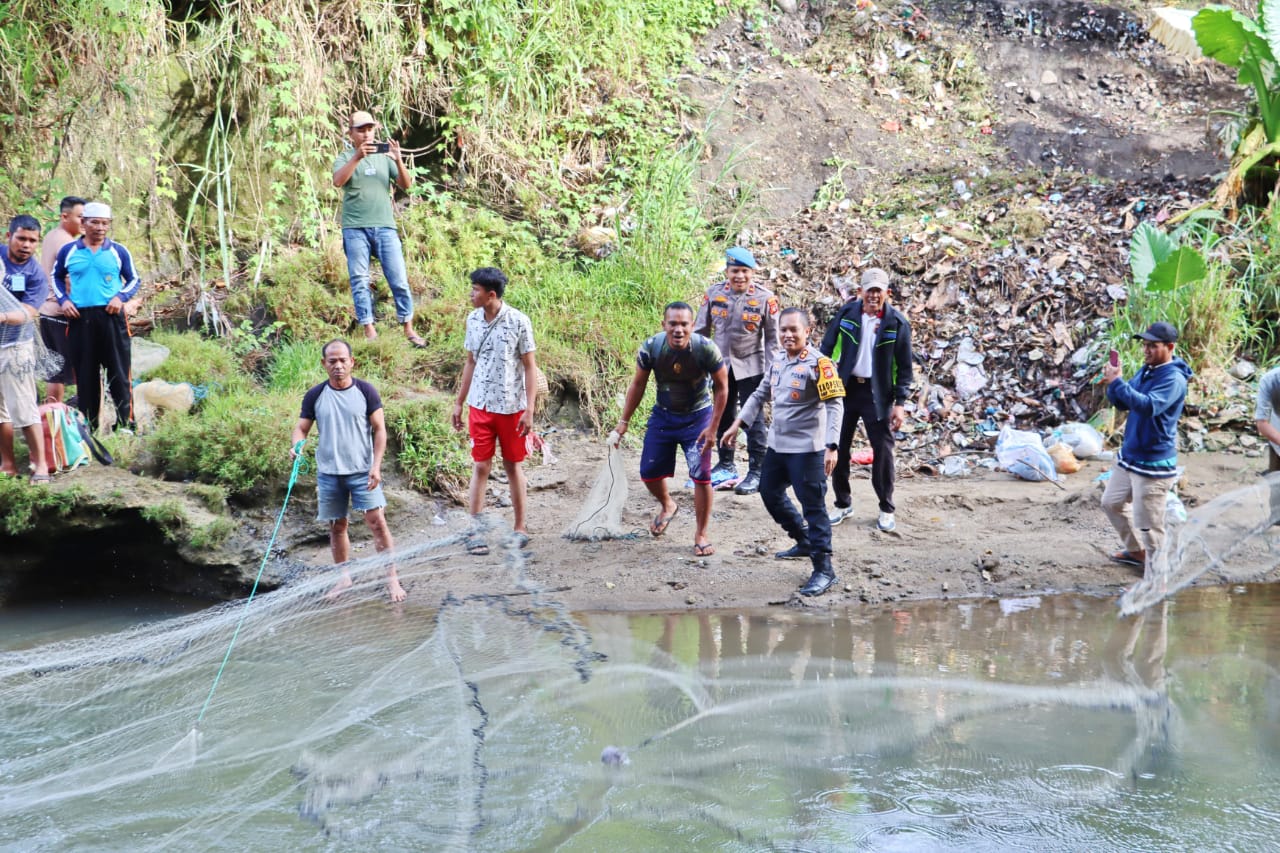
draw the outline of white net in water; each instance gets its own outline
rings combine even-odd
[[[21,378],[32,377],[43,380],[55,375],[63,368],[64,359],[60,354],[47,348],[40,336],[37,318],[30,318],[20,325],[0,325],[0,369]],[[0,315],[26,310],[16,297],[4,288],[0,288]]]
[[[577,541],[596,541],[635,538],[637,534],[623,526],[622,516],[628,494],[628,486],[624,460],[621,449],[610,445],[606,460],[600,468],[593,486],[578,515],[566,529],[564,537]]]
[[[1029,814],[1060,813],[1064,806],[1110,805],[1176,731],[1163,683],[1089,678],[1042,687],[963,674],[941,677],[931,655],[881,656],[900,647],[891,616],[878,628],[833,630],[828,621],[712,615],[591,616],[595,636],[525,574],[524,554],[509,544],[486,559],[463,555],[458,535],[399,553],[398,570],[410,597],[403,605],[386,604],[384,561],[353,566],[354,586],[331,602],[332,572],[306,571],[253,602],[199,729],[191,727],[244,611],[244,602],[110,636],[0,654],[0,850],[458,850],[857,849],[848,823],[856,815],[872,819],[892,778],[912,777],[898,795],[910,800],[951,779],[963,797],[984,805],[953,825],[978,826],[962,849],[998,848],[1000,836],[982,836],[1016,821],[991,817],[998,804],[1023,799]],[[463,597],[449,594],[451,579],[464,572],[493,593]],[[1131,650],[1137,641],[1127,632],[1115,644]],[[1033,733],[1012,747],[1010,731]]]
[[[555,735],[554,707],[525,708],[521,699],[531,688],[585,683],[599,659],[584,628],[524,575],[524,554],[509,544],[485,560],[462,554],[459,535],[398,553],[398,574],[410,597],[404,604],[388,605],[385,594],[386,560],[368,560],[352,566],[354,585],[332,601],[326,598],[336,572],[305,569],[279,590],[242,602],[113,635],[0,653],[0,851],[17,838],[25,849],[94,850],[243,849],[248,837],[258,849],[314,849],[324,837],[343,839],[369,849],[467,849],[484,823],[486,796],[510,800],[504,780],[491,778],[485,764],[512,743],[543,743]],[[481,578],[493,594],[459,597],[449,594],[450,578],[461,572]],[[234,635],[234,651],[219,669]]]
[[[1172,524],[1168,529],[1164,547],[1152,558],[1143,578],[1120,597],[1120,610],[1125,616],[1137,613],[1184,588],[1208,573],[1229,582],[1260,581],[1280,566],[1280,476],[1278,472],[1261,477],[1256,483],[1228,492],[1191,511],[1185,522]]]

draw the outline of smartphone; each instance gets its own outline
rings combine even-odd
[[[390,149],[390,142],[374,142],[375,149],[375,153],[389,153]]]
[[[1109,362],[1112,367],[1118,367],[1120,364],[1118,350],[1112,349],[1109,352]]]

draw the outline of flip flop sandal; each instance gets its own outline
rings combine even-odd
[[[489,547],[482,537],[475,535],[470,535],[465,541],[465,548],[467,553],[473,556],[484,556],[489,554]]]
[[[423,349],[427,348],[427,342],[420,337],[411,337],[407,339],[413,347],[419,349]]]
[[[694,544],[693,551],[695,557],[706,557],[714,555],[716,552],[715,546],[710,543],[703,544]]]
[[[661,537],[665,532],[671,521],[679,513],[679,506],[669,515],[664,515],[660,512],[654,519],[650,527],[650,532],[653,537]]]
[[[1110,555],[1109,559],[1117,563],[1137,567],[1143,567],[1145,561],[1135,556],[1126,550],[1123,550]]]

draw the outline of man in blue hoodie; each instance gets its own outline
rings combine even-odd
[[[1163,543],[1165,528],[1164,520],[1167,494],[1176,477],[1177,455],[1177,423],[1183,409],[1191,369],[1183,360],[1173,355],[1179,333],[1170,323],[1156,322],[1134,338],[1143,340],[1144,366],[1128,383],[1121,378],[1121,367],[1108,364],[1102,371],[1108,397],[1117,408],[1129,411],[1122,446],[1102,499],[1102,508],[1124,543],[1124,549],[1112,555],[1111,560],[1145,569],[1148,555],[1158,553]]]

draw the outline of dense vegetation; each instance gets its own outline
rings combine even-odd
[[[146,260],[145,269],[180,281],[150,299],[149,309],[189,308],[203,297],[220,305],[196,332],[158,331],[154,337],[174,351],[156,377],[207,387],[209,394],[193,414],[165,417],[155,432],[111,441],[122,461],[158,473],[220,484],[236,496],[279,485],[287,469],[287,437],[302,389],[320,379],[318,343],[353,331],[331,173],[349,111],[369,108],[410,153],[415,184],[399,221],[427,350],[413,352],[394,333],[356,347],[360,373],[381,386],[401,468],[421,488],[454,490],[465,473],[463,442],[447,428],[447,409],[432,388],[452,390],[460,365],[469,269],[494,263],[511,274],[510,302],[535,317],[540,359],[555,389],[580,399],[588,421],[617,405],[609,390],[629,369],[632,348],[658,322],[652,306],[693,293],[719,257],[712,244],[733,224],[734,209],[697,193],[693,178],[699,150],[673,77],[699,33],[743,6],[711,0],[426,0],[412,3],[269,0],[259,3],[17,0],[0,13],[0,83],[11,112],[0,118],[0,205],[54,222],[58,198],[70,192],[114,204],[114,236]],[[614,252],[606,258],[584,257],[570,247],[575,233],[605,227]]]
[[[0,205],[7,212],[32,212],[51,225],[59,197],[71,193],[109,201],[115,209],[114,233],[164,285],[148,299],[148,310],[181,320],[153,335],[174,354],[155,376],[202,386],[209,394],[191,414],[167,416],[147,435],[110,439],[122,463],[171,478],[204,481],[242,498],[279,488],[288,470],[287,437],[303,389],[320,378],[319,343],[354,332],[330,172],[351,109],[371,109],[410,153],[415,182],[399,219],[426,350],[411,350],[386,322],[377,342],[354,341],[360,373],[382,389],[399,469],[418,488],[456,492],[466,474],[465,442],[447,426],[447,400],[459,371],[469,269],[496,263],[513,277],[509,301],[534,316],[540,357],[555,392],[580,403],[582,418],[599,423],[610,415],[637,341],[656,327],[656,305],[695,293],[718,263],[718,247],[736,232],[744,193],[705,191],[695,179],[701,136],[674,79],[699,35],[729,15],[748,15],[765,29],[772,12],[750,0],[266,0],[250,4],[220,0],[13,0],[0,9]],[[1186,332],[1184,351],[1194,363],[1226,364],[1242,349],[1269,361],[1277,349],[1276,210],[1244,207],[1226,214],[1205,209],[1166,231],[1204,260],[1204,274],[1169,288],[1136,283],[1112,330],[1119,346],[1133,346],[1124,335],[1157,317],[1174,318]],[[1240,128],[1269,125],[1277,83],[1271,62]],[[597,258],[574,247],[584,232],[612,245]],[[816,201],[834,192],[847,162],[835,160],[835,173]],[[976,78],[948,81],[960,91],[983,88]],[[1248,24],[1220,12],[1219,28]]]

